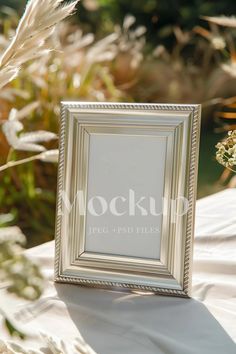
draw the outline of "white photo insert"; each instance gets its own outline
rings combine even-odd
[[[146,136],[111,134],[90,134],[90,148],[88,174],[87,201],[90,207],[87,213],[86,222],[85,250],[90,252],[148,258],[153,259],[160,259],[160,240],[162,225],[162,200],[164,188],[165,164],[167,143],[165,136]]]

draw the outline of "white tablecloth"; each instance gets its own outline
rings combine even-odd
[[[98,354],[220,354],[236,354],[236,345],[232,339],[236,340],[236,198],[236,189],[230,189],[197,201],[195,242],[193,276],[193,299],[174,298],[154,295],[148,296],[86,288],[75,285],[54,284],[53,277],[54,242],[50,242],[27,251],[29,256],[40,264],[47,279],[46,289],[41,299],[36,303],[31,304],[8,295],[4,289],[0,290],[0,306],[8,309],[8,314],[21,324],[30,335],[24,345],[36,349],[44,346],[36,334],[43,332],[64,340],[68,344],[81,335]],[[0,338],[9,339],[4,327],[0,327]]]

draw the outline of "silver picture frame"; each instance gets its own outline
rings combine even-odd
[[[193,244],[195,200],[196,196],[201,107],[199,105],[111,103],[62,102],[58,175],[57,208],[55,240],[55,281],[96,287],[151,292],[158,294],[187,297],[191,296],[192,251]],[[133,206],[135,192],[144,195],[140,200],[158,206],[158,212],[152,208],[152,212],[137,203]]]

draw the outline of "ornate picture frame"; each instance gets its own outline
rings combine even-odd
[[[191,270],[198,158],[200,123],[200,105],[108,103],[62,102],[61,115],[60,148],[58,174],[56,233],[55,281],[99,287],[149,291],[160,294],[189,297],[191,293]]]

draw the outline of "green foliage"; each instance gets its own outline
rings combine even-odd
[[[35,300],[39,298],[42,292],[43,286],[43,278],[38,267],[34,264],[23,254],[23,250],[22,245],[26,241],[24,236],[17,227],[6,227],[0,229],[0,282],[7,282],[8,286],[8,291],[28,300]]]
[[[170,28],[174,26],[180,26],[186,30],[190,30],[200,22],[200,16],[232,15],[236,13],[236,2],[231,0],[220,1],[210,0],[178,0],[180,1],[172,0],[167,1],[163,0],[138,0],[134,1],[120,0],[81,0],[80,4],[78,8],[77,20],[82,24],[84,29],[100,35],[104,35],[113,31],[114,24],[121,24],[125,15],[130,14],[135,16],[138,24],[146,26],[148,30],[147,39],[154,43],[163,36],[171,33]],[[26,0],[0,0],[0,6],[8,6],[22,12],[25,6]],[[167,44],[172,43],[169,39],[165,39]],[[91,7],[91,3],[95,4]]]
[[[2,205],[2,212],[8,212],[13,216],[12,223],[19,225],[29,237],[28,238],[27,247],[31,247],[40,243],[53,239],[54,234],[55,216],[55,202],[56,186],[55,181],[56,177],[57,165],[38,163],[28,163],[23,166],[19,166],[4,173],[2,173],[2,188],[0,188],[0,205]],[[51,186],[49,190],[49,185]]]
[[[43,277],[37,265],[27,258],[23,251],[22,245],[26,243],[26,239],[18,227],[4,227],[0,224],[0,283],[6,283],[7,291],[27,300],[35,300],[39,298],[43,290],[43,286],[44,282]],[[6,313],[0,308],[0,312],[4,319],[4,323],[7,330],[11,336],[17,336],[21,339],[25,339],[25,334],[15,326],[13,322],[8,317]],[[5,222],[9,217],[4,218],[4,215],[1,215],[0,221]]]
[[[24,333],[15,327],[13,323],[6,318],[4,320],[5,327],[7,328],[8,332],[11,336],[16,336],[23,340],[26,337]]]
[[[120,24],[126,14],[131,14],[135,16],[138,24],[144,25],[148,28],[147,36],[148,40],[155,44],[157,40],[164,36],[171,34],[170,27],[179,26],[186,30],[190,30],[200,22],[200,16],[231,15],[236,13],[236,2],[231,0],[220,1],[210,0],[179,0],[181,1],[171,0],[167,1],[163,0],[138,0],[134,1],[120,0],[91,0],[89,1],[83,0],[79,9],[78,20],[88,28],[89,27],[97,33],[106,33],[111,31],[115,23]],[[92,1],[98,4],[96,10],[90,11],[86,4]],[[173,44],[173,41],[166,37],[165,44]]]

